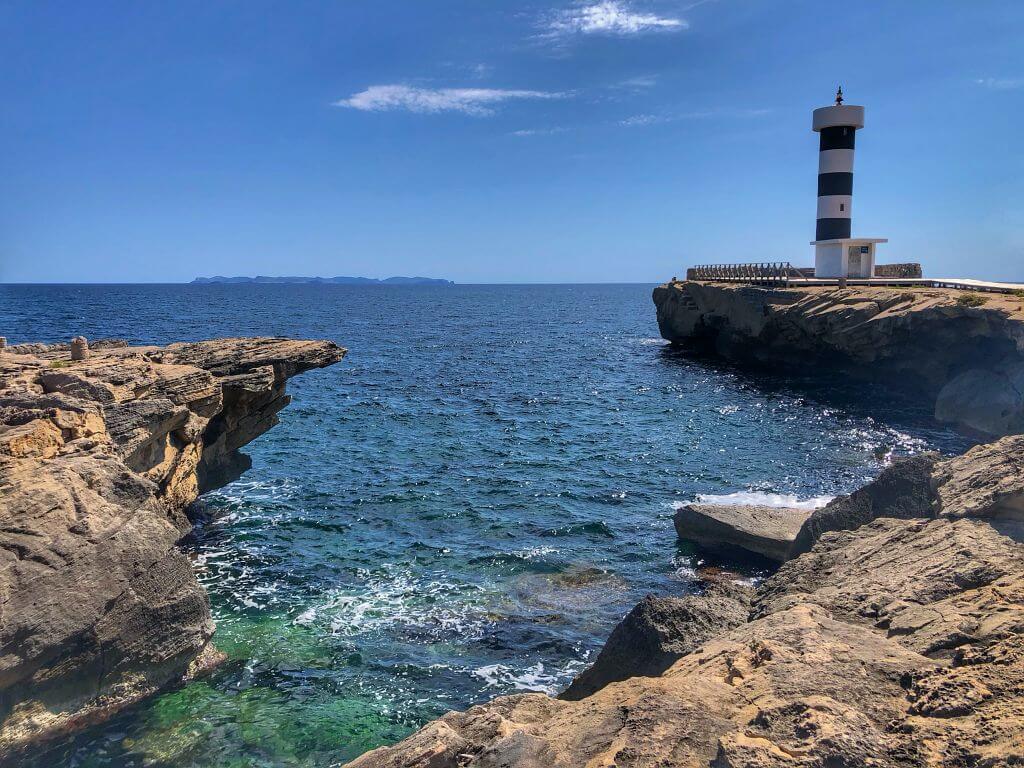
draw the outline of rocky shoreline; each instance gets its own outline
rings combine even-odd
[[[192,528],[185,510],[200,494],[238,478],[251,464],[239,449],[277,424],[277,413],[289,403],[285,381],[300,372],[339,363],[346,351],[330,341],[249,338],[173,344],[165,347],[130,347],[122,342],[95,343],[83,359],[74,359],[69,345],[26,344],[0,350],[0,758],[44,738],[98,721],[165,686],[199,673],[220,659],[210,640],[214,629],[206,595],[177,544]]]
[[[754,590],[719,579],[703,582],[700,593],[679,598],[648,596],[621,621],[595,662],[558,699],[539,694],[512,695],[442,717],[399,744],[369,753],[349,764],[355,768],[462,768],[466,766],[633,766],[743,768],[795,766],[1004,766],[1024,764],[1024,437],[1013,435],[947,460],[931,454],[895,462],[877,480],[811,514],[801,527],[782,568]]]
[[[654,289],[653,296],[661,336],[672,343],[738,363],[766,365],[802,372],[830,369],[859,380],[869,380],[911,393],[916,398],[926,398],[937,419],[978,436],[989,438],[1024,432],[1024,298],[1010,294],[991,294],[926,287],[766,288],[739,284],[673,280]]]
[[[776,573],[754,588],[723,574],[704,574],[691,595],[645,597],[615,628],[596,660],[558,697],[532,693],[507,696],[438,719],[398,744],[371,751],[349,764],[358,768],[630,766],[753,768],[792,766],[990,766],[1024,764],[1024,436],[1010,435],[949,459],[931,453],[897,460],[868,485],[813,511],[694,504],[678,510],[677,535],[713,546],[740,546],[782,563]],[[160,347],[130,347],[116,342],[94,345],[87,359],[72,361],[68,345],[20,345],[0,352],[0,761],[36,742],[103,719],[122,708],[218,663],[208,601],[178,543],[191,527],[185,509],[199,494],[237,478],[250,464],[238,449],[276,424],[276,414],[290,401],[284,387],[290,376],[341,361],[346,351],[332,343],[275,339],[228,339]]]

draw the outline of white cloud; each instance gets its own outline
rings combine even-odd
[[[494,68],[491,64],[479,63],[472,66],[471,70],[473,75],[477,79],[484,79],[492,75]]]
[[[639,12],[632,9],[630,5],[622,0],[601,0],[597,2],[587,2],[556,13],[545,20],[546,36],[556,37],[579,34],[634,35],[646,32],[659,31],[678,31],[688,28],[688,23],[684,19],[661,17],[655,14]]]
[[[687,120],[700,120],[712,118],[735,118],[739,119],[760,117],[770,114],[771,110],[767,109],[706,109],[686,113],[664,114],[637,114],[618,121],[618,125],[625,127],[643,127],[665,123]]]
[[[406,85],[374,85],[343,100],[337,101],[333,105],[367,111],[389,111],[402,110],[419,113],[459,112],[475,116],[493,115],[495,105],[512,100],[555,99],[568,97],[565,93],[525,90],[474,88],[453,88],[439,89],[419,88]]]
[[[525,137],[556,134],[568,131],[569,129],[565,127],[552,127],[550,128],[526,129],[517,130],[510,133],[510,135],[518,137]]]
[[[638,114],[619,121],[619,125],[626,127],[641,127],[669,121],[672,118],[650,114]]]
[[[1014,90],[1024,88],[1024,78],[981,78],[975,80],[976,84],[995,90]]]
[[[652,74],[633,77],[625,79],[611,85],[610,87],[616,89],[621,89],[638,91],[652,88],[656,86],[658,82],[658,76]]]

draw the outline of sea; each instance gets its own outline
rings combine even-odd
[[[766,576],[769,564],[730,553],[707,553],[677,538],[671,520],[677,505],[698,500],[816,506],[875,477],[894,457],[929,450],[958,453],[969,442],[932,422],[926,406],[872,385],[791,367],[751,371],[688,355],[659,338],[650,285],[516,285],[376,286],[269,285],[0,285],[0,334],[12,342],[116,338],[147,345],[236,335],[332,339],[350,350],[343,363],[290,380],[292,400],[279,425],[247,447],[254,465],[240,480],[202,497],[193,511],[197,528],[183,543],[210,598],[217,629],[214,643],[229,659],[212,675],[162,693],[104,724],[40,751],[32,764],[97,768],[115,766],[330,766],[401,739],[433,718],[507,693],[556,693],[593,660],[615,623],[645,594],[685,595],[703,569],[727,570],[752,583]]]

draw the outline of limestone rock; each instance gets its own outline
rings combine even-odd
[[[737,627],[678,660],[658,678],[639,677],[612,683],[580,701],[553,700],[538,693],[504,697],[460,713],[450,713],[398,745],[373,751],[349,764],[354,768],[526,766],[678,766],[745,765],[752,754],[794,755],[819,753],[821,761],[794,764],[828,766],[845,749],[854,761],[858,755],[878,760],[877,765],[894,765],[907,740],[889,729],[890,724],[906,713],[906,693],[901,684],[912,673],[935,669],[936,663],[893,643],[869,629],[833,620],[817,606],[801,606]],[[818,734],[831,734],[838,728],[843,735],[841,743],[829,742]],[[808,729],[810,711],[829,728]]]
[[[593,665],[578,676],[559,697],[568,700],[582,699],[613,682],[635,677],[657,677],[681,657],[695,650],[706,641],[745,622],[749,608],[749,588],[719,589],[713,586],[706,594],[685,596],[681,598],[647,596],[628,613],[612,632]]]
[[[1024,517],[1024,436],[1008,436],[994,442],[977,446],[962,455],[939,461],[938,455],[929,453],[897,460],[874,481],[847,496],[840,496],[811,515],[803,525],[791,549],[790,557],[808,551],[822,534],[828,531],[851,530],[881,517],[908,519],[940,516],[1018,518]]]
[[[655,288],[653,295],[661,335],[669,341],[742,363],[782,365],[801,371],[827,368],[860,378],[869,378],[928,397],[935,406],[936,417],[977,433],[994,436],[1024,431],[1024,314],[1018,297],[992,294],[981,307],[960,305],[961,291],[924,287],[911,290],[884,287],[818,288],[762,288],[737,284],[692,282],[672,282]]]
[[[725,545],[738,547],[776,561],[785,561],[792,544],[803,524],[811,514],[812,510],[751,505],[692,504],[679,507],[674,517],[674,524],[679,537],[707,546]]]
[[[759,588],[754,613],[758,616],[796,604],[814,603],[825,608],[833,615],[850,621],[867,622],[902,644],[929,655],[947,652],[962,645],[1024,630],[1024,603],[1014,599],[1024,596],[1024,547],[983,520],[966,519],[902,520],[882,518],[855,530],[830,532],[822,536],[811,552],[788,562]]]
[[[848,495],[838,497],[811,514],[802,525],[789,553],[792,557],[808,551],[822,534],[828,531],[854,529],[879,517],[910,518],[926,518],[935,515],[935,496],[932,478],[932,472],[939,458],[937,454],[928,453],[897,460],[883,471],[876,480]]]
[[[943,385],[935,399],[935,417],[940,421],[955,424],[966,430],[988,435],[1003,435],[1024,432],[1024,362],[1009,361],[989,368],[971,368],[955,376]]]
[[[1015,434],[992,443],[976,446],[963,455],[940,462],[935,468],[932,481],[937,493],[936,506],[938,512],[950,516],[1003,517],[1024,518],[1024,436]]]
[[[289,401],[283,390],[288,376],[340,361],[346,351],[332,343],[265,339],[230,339],[166,347],[129,348],[122,343],[94,343],[86,359],[71,361],[67,345],[16,345],[0,355],[0,761],[39,738],[97,720],[216,661],[218,655],[209,642],[213,631],[207,598],[177,542],[190,527],[184,508],[221,478],[233,477],[247,459],[237,450],[276,423],[276,413]]]

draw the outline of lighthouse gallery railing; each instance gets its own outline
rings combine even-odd
[[[765,263],[718,264],[697,265],[687,270],[687,279],[694,280],[725,282],[734,282],[764,285],[788,285],[792,282],[799,282],[804,280],[806,276],[789,262],[767,262]]]

